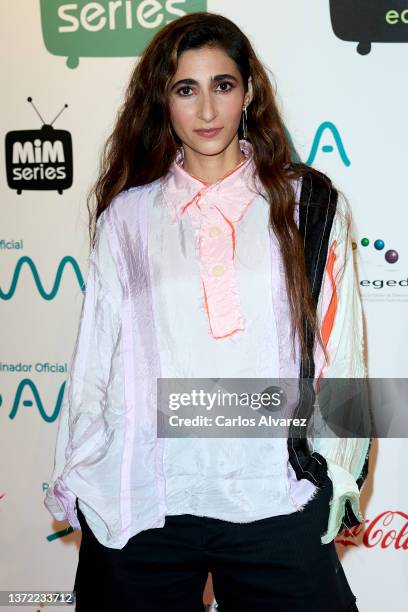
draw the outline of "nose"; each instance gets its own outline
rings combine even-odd
[[[210,92],[203,92],[199,98],[198,113],[198,117],[207,123],[210,123],[217,115],[215,101]]]

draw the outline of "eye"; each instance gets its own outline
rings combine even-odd
[[[190,90],[193,89],[189,86],[183,86],[176,90],[176,93],[182,97],[186,97],[189,96],[181,93],[181,92],[186,90]]]
[[[235,87],[235,85],[234,84],[228,81],[221,81],[223,82],[219,83],[219,87],[224,86],[229,86],[228,89],[224,89],[220,90],[224,93],[225,92],[231,91],[229,90]]]

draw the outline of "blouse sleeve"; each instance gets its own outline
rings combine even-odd
[[[317,307],[317,315],[323,342],[327,349],[329,360],[325,363],[323,352],[317,342],[315,350],[315,379],[317,398],[320,390],[320,380],[324,378],[355,378],[366,379],[367,373],[364,350],[365,349],[362,304],[354,262],[351,235],[352,217],[350,207],[340,193],[329,242],[329,247],[320,295]],[[359,503],[359,491],[366,477],[368,453],[372,438],[360,437],[347,438],[314,436],[313,449],[325,457],[328,465],[328,474],[333,482],[334,492],[333,510],[330,516],[329,528],[326,537],[326,542],[336,536],[341,526],[341,519],[345,512],[352,525],[364,520],[360,512]],[[365,414],[357,414],[355,421],[365,420]],[[315,431],[320,430],[317,424]],[[355,516],[350,516],[352,510]]]
[[[107,386],[109,381],[112,357],[120,334],[122,288],[110,247],[107,211],[104,211],[97,220],[95,245],[89,257],[89,267],[76,341],[69,367],[68,377],[65,385],[58,422],[53,471],[43,503],[56,520],[68,520],[74,529],[80,529],[75,507],[76,495],[70,486],[69,477],[72,468],[92,452],[100,442],[100,438],[103,433],[99,420],[105,404]]]

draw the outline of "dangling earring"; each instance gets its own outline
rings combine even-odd
[[[243,107],[242,124],[243,137],[246,141],[247,137],[247,111],[246,106]]]

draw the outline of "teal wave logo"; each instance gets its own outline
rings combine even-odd
[[[335,124],[329,121],[324,121],[318,128],[315,134],[306,164],[312,165],[317,155],[320,151],[326,154],[329,153],[333,153],[336,151],[342,162],[346,167],[350,166],[351,162],[346,152],[340,133]],[[328,131],[333,138],[335,143],[335,147],[330,144],[320,144],[326,135]]]
[[[46,290],[42,282],[36,266],[32,258],[28,256],[23,256],[18,260],[13,273],[9,289],[3,290],[0,286],[0,299],[5,300],[10,300],[14,295],[18,284],[21,271],[24,265],[28,266],[32,274],[35,284],[40,295],[43,299],[48,301],[53,300],[56,296],[60,287],[63,273],[66,266],[71,266],[73,270],[81,291],[85,292],[85,282],[77,261],[71,256],[65,256],[59,263],[53,285],[50,291]]]
[[[20,413],[25,412],[27,408],[36,407],[42,419],[47,423],[52,423],[56,421],[60,412],[63,399],[66,382],[63,382],[58,391],[56,401],[49,415],[46,410],[40,394],[35,383],[30,378],[23,378],[18,385],[14,398],[9,415],[8,414],[10,420],[14,420]],[[0,393],[0,407],[3,407],[3,398]],[[27,399],[22,399],[23,396],[27,396],[28,393],[31,397]]]

